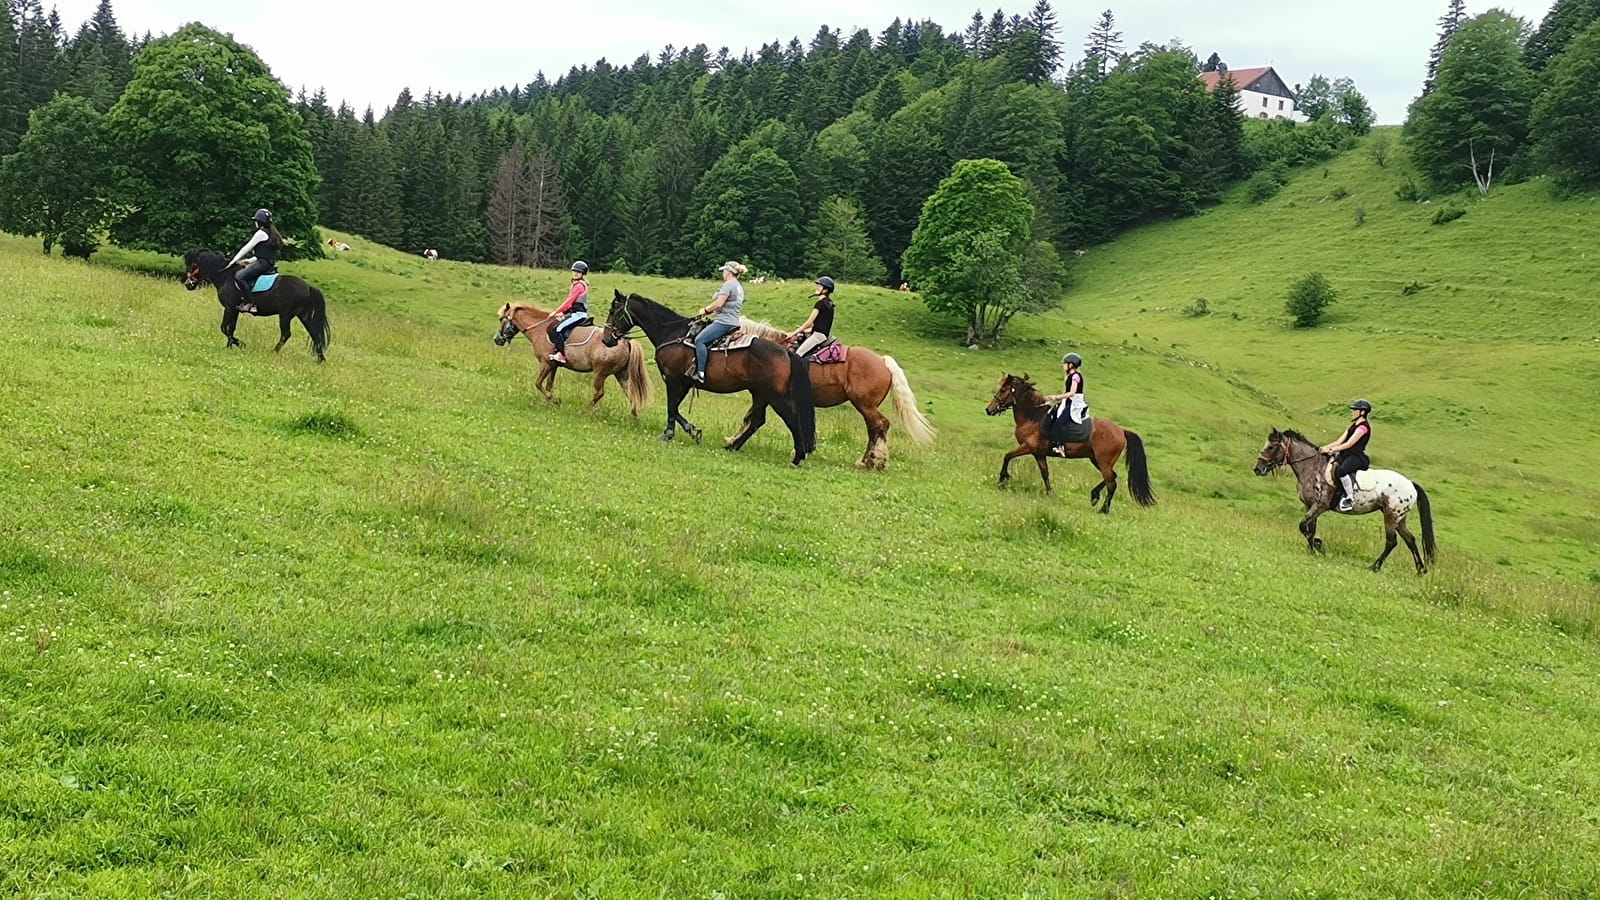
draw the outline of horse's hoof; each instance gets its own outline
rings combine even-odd
[[[698,429],[694,429],[689,432],[695,443],[700,445],[703,432]]]
[[[663,442],[669,442],[673,440],[675,435],[670,432],[665,432],[658,437],[658,441]]]

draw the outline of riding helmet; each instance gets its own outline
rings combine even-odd
[[[1366,399],[1359,399],[1350,405],[1349,409],[1370,413],[1372,410],[1372,405]]]
[[[256,210],[252,218],[257,224],[264,225],[271,223],[272,217],[270,211],[264,208]]]
[[[831,293],[835,290],[835,282],[831,277],[824,275],[815,280],[814,283],[824,289]]]
[[[573,263],[570,270],[582,274],[587,274],[589,270],[588,264],[582,260],[578,260]]]
[[[1069,353],[1062,358],[1062,364],[1069,364],[1080,366],[1082,365],[1082,359],[1077,353]]]

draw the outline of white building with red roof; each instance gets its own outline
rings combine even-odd
[[[1297,116],[1295,103],[1296,95],[1277,74],[1271,66],[1250,68],[1201,72],[1199,76],[1208,91],[1214,91],[1223,78],[1231,78],[1239,93],[1239,105],[1242,112],[1249,118],[1295,120]]]

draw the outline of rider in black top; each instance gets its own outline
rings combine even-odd
[[[1360,399],[1351,404],[1352,422],[1340,440],[1320,448],[1323,453],[1337,453],[1336,475],[1343,492],[1337,505],[1340,512],[1352,512],[1354,507],[1354,473],[1371,467],[1365,451],[1371,436],[1371,428],[1368,418],[1373,406],[1366,400]]]
[[[258,311],[250,300],[255,282],[259,276],[275,271],[278,251],[285,243],[284,238],[272,223],[272,215],[265,208],[256,210],[252,218],[258,227],[249,240],[228,264],[232,266],[253,252],[255,259],[235,274],[235,282],[240,294],[240,302],[237,306],[238,311],[253,314]]]
[[[832,296],[835,284],[831,277],[824,275],[815,280],[818,289],[812,296],[819,298],[806,322],[795,331],[794,336],[806,335],[796,350],[797,355],[804,357],[829,339],[834,324],[835,306]]]

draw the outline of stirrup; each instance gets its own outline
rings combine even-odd
[[[1338,511],[1343,512],[1349,512],[1353,511],[1355,505],[1353,499],[1347,497],[1339,499],[1337,506]]]

